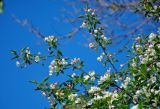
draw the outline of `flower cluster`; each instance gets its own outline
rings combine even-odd
[[[90,71],[88,74],[83,77],[84,79],[84,81],[89,81],[90,80],[94,81],[95,79],[95,71]]]
[[[98,58],[97,56],[97,61],[101,62],[105,55],[105,53],[102,53]]]
[[[54,36],[47,36],[49,37],[45,37],[44,40],[49,46],[53,47],[57,47],[57,43],[58,39]]]
[[[158,58],[156,50],[158,50],[160,48],[158,42],[156,41],[160,39],[160,36],[157,35],[153,33],[152,32],[149,36],[149,40],[145,43],[144,47],[141,46],[139,42],[141,41],[139,37],[138,39],[140,40],[137,40],[137,41],[133,48],[134,48],[136,54],[137,53],[138,53],[138,57],[140,61],[140,64],[144,64],[153,63],[151,62],[155,63],[154,60],[158,60]],[[135,63],[137,62],[133,62],[132,65],[134,68],[136,65]],[[157,66],[159,62],[156,62]]]
[[[80,62],[80,58],[73,58],[75,59],[71,60],[71,65],[78,64],[76,63]]]
[[[128,85],[131,80],[131,78],[129,77],[125,77],[127,78],[123,81],[125,82],[121,84],[121,88],[127,88]]]
[[[39,62],[40,60],[40,56],[35,56],[35,62]]]
[[[160,21],[160,15],[159,17],[160,13],[159,9],[160,11],[159,0],[140,0],[142,1],[138,3],[136,7],[137,8],[137,12],[138,10],[139,12],[144,14],[145,16],[153,18],[155,21]]]
[[[92,86],[88,92],[89,93],[95,93],[100,91],[102,89],[98,88],[100,87]]]
[[[74,101],[76,104],[79,103],[80,103],[81,99],[77,97],[79,96],[77,94],[73,94],[73,93],[69,95],[68,98],[70,101]]]
[[[81,28],[87,28],[87,23],[85,22],[84,21],[80,27]]]
[[[99,88],[99,87],[93,86],[95,87],[91,87],[91,90],[90,88],[89,93],[94,95],[92,99],[90,99],[84,107],[87,106],[95,107],[93,106],[95,106],[97,102],[102,102],[100,103],[105,102],[105,104],[108,104],[104,107],[106,108],[110,108],[108,109],[113,108],[115,108],[114,103],[114,101],[118,100],[119,96],[116,90],[112,92],[105,91]]]
[[[103,75],[105,76],[101,76],[99,82],[98,80],[98,84],[102,84],[108,80],[110,79],[110,77],[111,69],[107,70],[107,72]]]
[[[94,48],[96,47],[96,43],[91,43],[93,42],[89,43],[89,48],[93,49]]]
[[[55,89],[56,85],[57,87],[58,82],[53,83],[55,84],[50,84],[50,89]]]
[[[64,92],[61,90],[57,90],[55,94],[58,96],[63,97],[64,96]]]
[[[68,64],[67,60],[64,58],[62,59],[55,59],[50,63],[49,68],[49,75],[52,75],[54,71],[55,72],[59,72],[63,70],[63,68],[65,68]]]
[[[76,74],[74,73],[70,76],[73,78],[77,77],[76,76]]]
[[[44,38],[45,42],[49,43],[52,42],[56,42],[57,40],[58,39],[54,36],[49,36]]]

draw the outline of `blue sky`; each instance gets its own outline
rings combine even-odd
[[[60,22],[54,19],[55,17],[57,18],[64,14],[61,10],[63,8],[71,10],[62,0],[22,0],[5,0],[5,6],[4,13],[0,15],[0,40],[1,44],[0,49],[0,109],[44,109],[44,107],[48,106],[48,102],[47,102],[46,98],[42,97],[41,94],[34,91],[34,86],[27,81],[32,80],[39,80],[39,81],[43,79],[43,77],[48,76],[48,65],[51,60],[46,62],[45,68],[39,65],[30,66],[25,69],[20,69],[15,66],[15,61],[10,60],[12,56],[9,52],[11,49],[19,50],[23,47],[30,47],[32,53],[37,53],[38,51],[43,52],[46,48],[43,41],[35,35],[29,32],[28,28],[24,28],[14,21],[12,15],[16,15],[20,19],[28,19],[34,26],[39,28],[39,30],[47,36],[50,35],[58,35],[57,32],[62,34],[66,34],[66,33],[71,31],[73,25],[62,22]],[[79,57],[83,60],[85,60],[86,70],[95,70],[99,73],[103,73],[102,65],[97,63],[96,58],[99,55],[94,53],[94,51],[90,50],[86,47],[82,46],[86,41],[82,34],[78,34],[70,40],[65,41],[61,41],[61,45],[60,47],[63,51],[65,55],[72,58]],[[125,56],[120,55],[121,59],[123,60]],[[79,16],[74,16],[77,17]]]

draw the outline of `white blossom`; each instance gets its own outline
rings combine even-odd
[[[138,37],[134,39],[136,40],[137,41],[138,41],[142,38]]]
[[[80,98],[76,98],[75,103],[77,104],[81,102],[81,99]]]
[[[151,92],[154,93],[156,91],[153,89],[151,89]]]
[[[96,29],[95,28],[94,33],[98,33],[98,30]]]
[[[48,43],[53,42],[57,42],[57,38],[54,36],[47,36],[49,37],[45,37],[44,40],[44,41]]]
[[[18,61],[16,61],[16,66],[19,67],[20,67],[21,63]]]
[[[89,74],[89,76],[92,76],[90,77],[95,76],[95,71],[90,71]]]
[[[98,80],[98,84],[102,84],[107,80],[110,78],[110,74],[107,73],[103,76],[101,76],[99,82]]]
[[[68,63],[64,58],[61,60],[63,65],[67,65]]]
[[[75,98],[79,95],[75,94],[70,94],[68,97],[68,99],[72,101],[76,99]]]
[[[138,103],[137,105],[134,105],[130,108],[133,109],[138,109]]]
[[[90,8],[86,11],[91,12],[93,10]]]
[[[53,83],[55,84],[50,84],[50,88],[52,89],[56,89],[55,88],[58,83],[58,82]]]
[[[94,48],[94,43],[89,43],[89,48]]]
[[[120,64],[121,69],[123,66],[124,68],[124,64]]]
[[[119,96],[117,93],[117,91],[114,91],[112,94],[112,98],[113,100],[118,98]]]
[[[157,44],[157,46],[160,50],[160,44]]]
[[[82,28],[86,28],[87,27],[87,23],[83,22],[81,26],[79,27]]]
[[[147,58],[142,58],[141,62],[142,64],[146,64],[148,60]]]
[[[110,75],[111,69],[108,69],[106,73],[105,72],[104,76],[101,76],[99,82],[98,80],[98,84],[102,84],[109,79],[110,79]]]
[[[97,58],[97,59],[100,63],[102,60],[102,58],[98,57]]]
[[[94,16],[95,14],[95,12],[91,12],[93,13],[90,15]]]
[[[92,86],[88,92],[89,93],[93,93],[97,92],[101,90],[99,87],[93,86]]]
[[[30,54],[32,53],[30,52],[29,47],[27,47],[25,53],[29,55]]]
[[[93,104],[94,100],[95,99],[92,99],[87,102],[87,106],[89,106]]]
[[[67,59],[62,58],[64,59],[55,59],[50,63],[49,68],[49,75],[52,75],[54,71],[55,72],[58,72],[61,68],[59,66],[63,67],[62,68],[68,64],[69,63],[65,60]]]
[[[99,95],[96,95],[96,97],[95,95],[93,99],[95,100],[99,100],[103,99],[103,97]]]
[[[156,95],[160,93],[160,90],[156,90],[155,92],[155,96]]]
[[[46,94],[43,90],[42,92],[42,95],[45,96],[46,96]]]
[[[159,67],[160,69],[160,62],[158,62],[156,63],[157,67]]]
[[[139,95],[143,92],[141,90],[137,90],[136,93],[136,95]]]
[[[93,81],[96,79],[96,78],[94,76],[89,79]]]
[[[155,83],[157,81],[156,77],[151,77],[151,79],[150,79],[152,83]]]
[[[156,38],[156,34],[152,33],[149,35],[149,39],[152,40]]]
[[[84,77],[84,81],[85,81],[89,80],[90,76],[89,75],[85,75]]]
[[[102,93],[104,94],[104,98],[110,97],[111,95],[111,93],[107,91],[103,91]]]
[[[39,62],[40,61],[40,57],[39,56],[35,56],[35,62]]]
[[[134,61],[131,65],[132,67],[136,67],[136,63]]]
[[[72,78],[76,77],[76,74],[74,72],[71,76]]]

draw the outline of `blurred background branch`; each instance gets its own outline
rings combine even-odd
[[[133,36],[144,33],[144,31],[148,31],[148,33],[154,31],[157,26],[159,22],[156,22],[154,18],[146,18],[146,16],[143,11],[139,10],[138,11],[139,7],[143,8],[143,2],[141,2],[138,0],[73,0],[67,1],[69,0],[64,0],[67,5],[72,8],[71,10],[63,9],[62,10],[63,14],[64,13],[61,18],[54,18],[60,21],[68,22],[72,24],[73,28],[73,32],[70,32],[70,37],[74,36],[76,33],[81,32],[82,32],[81,29],[77,28],[78,26],[79,28],[79,22],[81,22],[78,18],[77,20],[77,16],[81,14],[83,10],[82,8],[83,6],[81,5],[84,5],[88,3],[92,8],[96,9],[97,12],[99,17],[99,20],[101,20],[103,28],[105,28],[105,33],[108,37],[112,37],[113,41],[114,45],[121,44],[122,40],[123,42],[126,41],[125,45],[125,47],[127,43],[128,45]],[[155,3],[154,1],[158,1],[157,0],[153,0],[153,1],[153,3]],[[156,2],[156,3],[157,6],[158,2]]]

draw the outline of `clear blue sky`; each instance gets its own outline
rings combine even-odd
[[[28,19],[35,27],[39,27],[40,31],[46,35],[58,35],[54,30],[58,31],[59,33],[64,34],[71,31],[71,25],[66,23],[56,21],[54,18],[57,17],[57,18],[63,14],[61,10],[62,8],[71,9],[66,5],[64,4],[63,0],[5,0],[5,6],[4,13],[0,15],[0,73],[0,109],[44,109],[48,104],[47,99],[41,96],[41,94],[34,91],[34,86],[27,81],[32,80],[42,80],[44,76],[48,76],[48,68],[49,60],[46,64],[44,68],[39,65],[30,66],[25,69],[20,69],[15,66],[15,61],[10,60],[12,55],[9,52],[9,50],[14,49],[19,50],[23,47],[29,46],[32,52],[36,53],[39,51],[43,52],[45,49],[44,42],[33,34],[29,32],[27,28],[23,28],[13,20],[12,15],[16,15],[19,19]],[[102,65],[97,63],[96,58],[99,54],[94,54],[94,52],[86,47],[82,46],[86,42],[82,34],[77,34],[73,39],[66,41],[62,42],[61,47],[65,55],[71,57],[71,58],[76,57],[81,57],[82,60],[85,60],[86,65],[89,66],[85,69],[90,70],[95,70],[99,73],[103,72]]]

